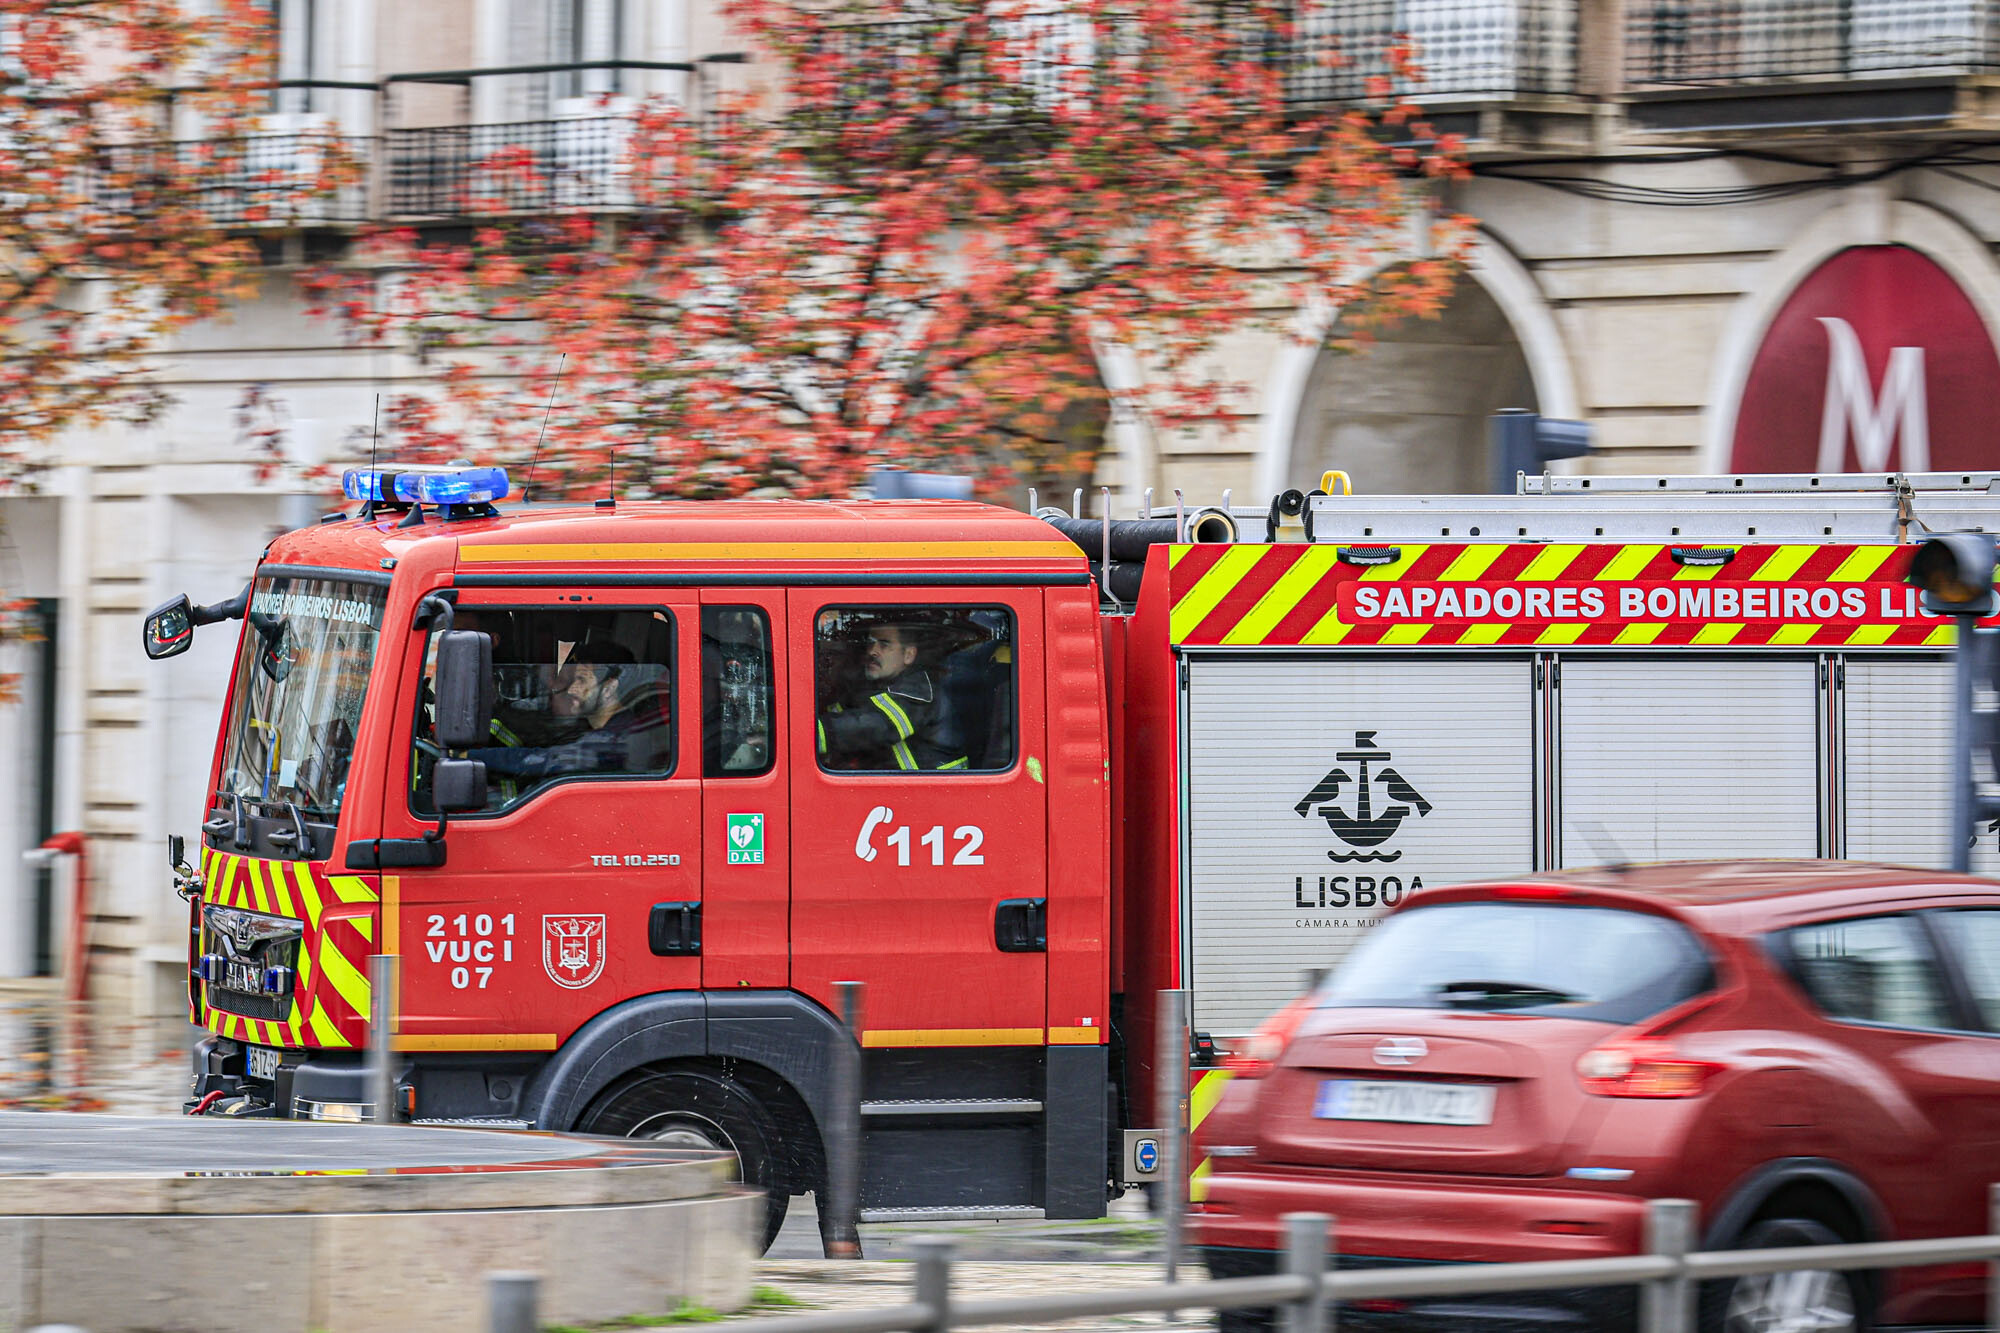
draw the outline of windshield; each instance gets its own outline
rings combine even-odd
[[[332,822],[340,808],[388,589],[335,578],[259,577],[253,592],[235,676],[235,693],[229,705],[219,797],[295,805],[301,814]]]
[[[1706,954],[1686,928],[1661,916],[1616,909],[1542,904],[1470,902],[1414,908],[1382,921],[1328,979],[1318,997],[1323,1006],[1427,1008],[1550,1015],[1625,1024],[1635,1022],[1702,992],[1713,984]]]

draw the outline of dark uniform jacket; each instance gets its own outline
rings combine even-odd
[[[818,722],[818,748],[821,756],[862,769],[915,771],[965,768],[969,762],[930,674],[922,668],[910,668],[887,682],[874,682],[878,689],[850,707],[836,704],[821,711]]]

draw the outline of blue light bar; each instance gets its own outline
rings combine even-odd
[[[402,469],[347,469],[342,476],[342,489],[346,498],[365,501],[454,506],[494,503],[508,496],[511,487],[504,467],[449,467]],[[391,497],[381,493],[385,481],[394,488]]]

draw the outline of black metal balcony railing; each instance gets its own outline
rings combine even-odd
[[[579,208],[626,208],[634,204],[628,153],[634,123],[627,117],[605,116],[520,123],[390,130],[386,137],[383,169],[384,213],[396,217],[479,216]]]
[[[214,224],[232,226],[360,223],[369,219],[368,192],[362,177],[373,149],[371,139],[314,132],[262,135],[230,140],[110,145],[100,152],[100,164],[81,191],[94,207],[109,215],[140,215],[163,207],[170,193],[197,206]],[[329,178],[341,183],[326,189]]]
[[[1878,79],[1969,74],[2000,66],[2000,5],[1993,0],[1634,0],[1627,11],[1624,72],[1631,86],[1740,84],[1815,78]]]
[[[1575,88],[1575,0],[1335,0],[1311,8],[1287,32],[1276,31],[1240,6],[1226,6],[1218,16],[1239,55],[1279,75],[1282,99],[1292,105],[1324,104],[1368,97],[1380,86],[1420,100],[1570,93]],[[907,99],[945,107],[963,119],[1049,111],[1065,99],[1087,99],[1093,79],[1120,64],[1120,52],[1098,50],[1098,36],[1087,23],[1068,14],[1047,14],[1013,20],[1012,30],[974,36],[961,25],[916,21],[847,26],[829,32],[824,50],[836,59],[836,105],[849,107]],[[1390,49],[1414,41],[1421,77],[1406,78],[1391,65]],[[1004,76],[994,71],[986,53],[997,41],[1009,60]]]

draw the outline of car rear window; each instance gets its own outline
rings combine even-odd
[[[1413,908],[1383,920],[1324,983],[1319,1001],[1333,1007],[1395,1007],[1537,1014],[1625,1024],[1638,1021],[1711,988],[1714,974],[1704,951],[1690,930],[1667,918],[1614,908],[1530,903],[1467,902]]]

